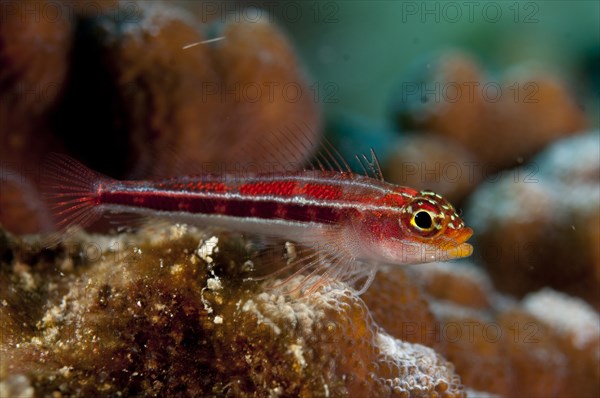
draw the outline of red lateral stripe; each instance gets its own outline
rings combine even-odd
[[[256,196],[262,195],[283,196],[288,197],[296,195],[302,195],[307,198],[321,200],[333,200],[342,198],[342,187],[323,184],[313,183],[300,184],[294,181],[261,181],[241,185],[238,192],[243,195]]]
[[[333,223],[340,220],[341,213],[334,208],[317,206],[294,204],[282,204],[267,200],[261,201],[251,201],[236,199],[234,200],[223,200],[213,201],[212,205],[214,210],[213,214],[219,214],[237,217],[250,217],[264,219],[276,219],[290,221],[309,222]]]
[[[289,181],[284,181],[280,182],[276,181],[268,182],[261,181],[241,185],[239,188],[239,193],[245,195],[263,195],[286,196],[291,196],[297,193],[297,188],[299,184],[297,182]]]
[[[342,195],[342,191],[341,187],[321,184],[314,184],[310,183],[303,186],[301,192],[306,196],[313,199],[332,200],[339,199]]]
[[[268,200],[258,200],[233,198],[229,199],[221,198],[217,199],[209,196],[204,197],[191,195],[187,197],[166,192],[142,192],[114,191],[112,192],[104,192],[101,199],[102,203],[154,210],[166,212],[184,212],[192,214],[223,215],[237,217],[250,217],[266,219],[277,219],[291,221],[333,223],[339,221],[341,217],[341,212],[333,207],[291,203],[283,204]]]

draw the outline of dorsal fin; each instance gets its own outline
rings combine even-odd
[[[307,124],[303,123],[292,123],[283,127],[279,127],[265,134],[261,141],[252,143],[239,150],[234,157],[240,159],[245,159],[248,153],[252,153],[259,163],[274,166],[270,168],[287,172],[291,171],[310,170],[345,172],[352,173],[351,169],[347,162],[332,144],[322,138]],[[275,165],[280,159],[285,159],[284,164]]]
[[[355,155],[355,157],[362,169],[364,173],[364,175],[382,181],[384,181],[383,175],[379,161],[373,149],[371,147],[370,151],[371,159],[370,161],[365,154],[360,155]]]
[[[265,162],[270,158],[276,158],[274,151],[283,151],[298,167],[296,169],[330,171],[352,174],[360,174],[383,181],[383,177],[380,165],[374,150],[370,150],[370,160],[365,154],[356,157],[363,173],[354,171],[346,159],[331,142],[324,137],[320,138],[320,143],[315,143],[311,138],[317,134],[307,133],[311,128],[306,124],[302,126],[294,123],[293,125],[284,127],[286,133],[282,134],[280,129],[267,135],[264,142],[260,144]],[[304,160],[306,153],[314,153],[308,160]]]
[[[323,157],[330,159],[333,165],[330,171],[335,171],[342,172],[353,173],[353,172],[347,161],[345,159],[330,141],[323,137],[321,143],[321,147],[318,153],[321,153]]]
[[[245,171],[276,172],[286,172],[306,170],[319,171],[330,171],[351,174],[360,174],[383,181],[381,166],[372,148],[369,156],[363,154],[355,156],[359,166],[358,170],[353,170],[349,163],[335,146],[330,141],[314,132],[308,124],[303,123],[294,123],[274,129],[263,136],[261,140],[242,145],[220,164],[215,164],[212,169],[231,173],[238,169]],[[185,169],[189,170],[192,162],[184,158],[171,165],[171,170],[181,173],[184,168],[176,164],[186,165]],[[161,178],[174,177],[173,173],[165,173],[159,172],[152,175],[154,179]],[[197,169],[183,174],[204,174],[208,171],[199,165]],[[162,149],[175,153],[175,149],[168,146]]]

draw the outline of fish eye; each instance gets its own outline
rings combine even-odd
[[[431,233],[435,233],[439,230],[439,226],[436,225],[436,217],[434,213],[430,211],[420,209],[413,214],[410,220],[410,225],[417,231],[421,233],[426,233],[428,237]]]
[[[430,212],[425,211],[421,210],[423,211],[418,211],[413,217],[413,224],[419,228],[425,230],[430,230],[433,226],[433,221],[432,216],[428,213]]]
[[[404,207],[401,219],[401,224],[411,232],[422,238],[432,238],[444,232],[445,228],[445,216],[444,209],[441,204],[431,199],[417,197]]]

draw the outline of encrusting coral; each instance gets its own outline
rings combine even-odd
[[[34,390],[36,395],[57,394],[86,397],[91,394],[153,395],[304,396],[464,396],[453,366],[431,348],[395,339],[376,325],[363,301],[341,285],[306,296],[285,296],[246,279],[252,274],[251,252],[246,241],[226,235],[213,235],[185,226],[157,226],[114,238],[98,235],[77,234],[54,250],[40,249],[37,241],[24,242],[2,235],[3,264],[0,295],[3,335],[0,369],[0,391],[12,391],[19,386],[23,392]],[[35,310],[22,317],[33,306]]]
[[[391,109],[393,119],[401,130],[423,131],[447,138],[461,145],[475,155],[489,173],[526,161],[552,141],[578,133],[587,126],[586,117],[561,79],[546,72],[525,66],[509,70],[496,80],[490,78],[477,61],[468,54],[454,50],[433,55],[415,67],[414,72],[406,77],[394,94]]]
[[[382,270],[361,300],[342,284],[333,283],[309,295],[285,295],[251,279],[262,258],[257,255],[260,246],[235,234],[210,232],[183,225],[148,224],[138,232],[111,236],[75,232],[55,249],[42,249],[38,238],[18,239],[4,233],[0,240],[0,315],[3,339],[0,348],[0,390],[17,394],[45,395],[55,393],[76,396],[101,394],[275,396],[462,396],[470,392],[463,385],[497,394],[592,396],[597,386],[600,330],[598,314],[581,300],[547,289],[527,296],[521,303],[495,292],[485,272],[468,264],[436,264]]]
[[[562,396],[593,397],[600,387],[600,318],[595,310],[581,300],[549,289],[545,289],[527,296],[520,302],[496,292],[486,272],[472,264],[438,263],[392,269],[378,273],[372,286],[363,297],[373,316],[374,320],[393,336],[400,339],[430,346],[453,363],[464,385],[477,390],[508,396]],[[487,396],[478,392],[472,396]]]
[[[600,298],[597,287],[600,282],[600,248],[597,243],[600,236],[600,210],[598,206],[600,199],[600,144],[598,132],[594,131],[559,141],[535,158],[528,166],[506,171],[485,181],[471,197],[466,210],[466,217],[477,232],[475,236],[479,249],[477,256],[486,267],[499,289],[520,296],[547,286],[582,297],[596,308],[600,308]]]

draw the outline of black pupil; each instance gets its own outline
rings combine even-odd
[[[419,212],[415,214],[415,222],[418,227],[424,229],[428,229],[432,227],[432,219],[428,212],[422,211]]]

